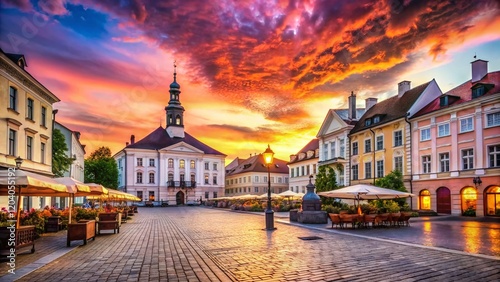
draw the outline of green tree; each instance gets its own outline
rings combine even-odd
[[[73,158],[67,156],[66,153],[68,150],[65,140],[64,136],[59,129],[54,129],[52,136],[52,170],[53,174],[57,177],[62,177],[65,172],[69,171],[70,166],[74,160]]]
[[[111,156],[111,150],[107,147],[101,147],[96,150],[92,152],[89,158],[85,160],[84,178],[86,183],[97,183],[102,185],[108,188],[117,189],[118,185],[118,167],[116,162]]]
[[[408,192],[405,186],[404,185],[404,181],[402,173],[398,170],[393,170],[388,174],[384,177],[376,179],[375,184],[375,186],[399,191],[404,192]],[[393,199],[401,206],[403,206],[406,201],[406,199]]]
[[[316,175],[316,179],[315,184],[317,192],[329,191],[338,188],[336,180],[336,176],[335,172],[333,168],[328,166],[319,166],[318,170],[318,174]],[[322,205],[334,205],[334,198],[325,197],[321,197]]]

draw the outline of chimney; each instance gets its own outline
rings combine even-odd
[[[129,144],[129,142],[126,142],[126,148]]]
[[[377,103],[378,99],[376,98],[368,98],[366,99],[365,100],[365,112],[366,112]]]
[[[130,139],[130,143],[131,145],[135,143],[135,135],[131,135]]]
[[[402,81],[398,83],[398,97],[402,97],[406,91],[410,90],[411,88],[411,82],[409,81]]]
[[[473,83],[478,81],[482,79],[488,72],[488,61],[487,61],[479,59],[472,62],[471,61],[472,69],[472,78],[471,82]]]
[[[348,100],[348,107],[349,105],[348,113],[348,117],[350,120],[357,119],[356,114],[356,96],[352,90],[350,97],[349,95]]]
[[[81,133],[77,131],[74,132],[77,140],[79,140],[80,139]]]

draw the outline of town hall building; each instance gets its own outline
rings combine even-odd
[[[176,73],[174,69],[174,80],[170,85],[170,99],[168,104],[165,108],[166,112],[166,128],[159,127],[142,139],[136,142],[133,134],[128,145],[113,156],[118,163],[119,177],[118,189],[137,196],[144,202],[150,201],[157,205],[165,204],[172,205],[195,204],[206,200],[224,196],[225,160],[226,155],[203,143],[188,133],[184,131],[184,109],[180,101],[180,86],[176,80]]]

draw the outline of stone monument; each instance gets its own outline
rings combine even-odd
[[[303,196],[302,203],[302,211],[297,212],[297,219],[299,223],[325,224],[328,222],[328,217],[326,211],[321,211],[321,202],[320,198],[314,191],[315,187],[312,183],[312,175],[308,178],[310,178],[309,183],[306,187],[308,192]]]

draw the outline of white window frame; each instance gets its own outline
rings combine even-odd
[[[498,144],[487,145],[488,161],[488,167],[491,168],[500,167],[500,166],[497,166],[496,163],[499,162],[500,154],[500,150],[495,150],[498,148],[500,149],[500,145]],[[493,166],[490,165],[493,163]]]
[[[431,140],[431,133],[430,128],[422,128],[424,129],[420,129],[420,141],[426,141]],[[424,132],[428,133],[428,136],[426,133],[424,137]]]
[[[393,166],[394,166],[393,169],[394,170],[398,169],[401,173],[403,174],[403,163],[404,159],[403,161],[403,156],[396,156],[394,157]],[[397,162],[396,160],[400,158],[401,160],[401,169],[400,171],[397,167]]]
[[[437,137],[445,137],[450,135],[450,124],[451,123],[448,122],[444,123],[438,124],[437,129]],[[441,133],[441,131],[442,127],[445,132]],[[447,133],[446,131],[447,128]]]
[[[486,128],[498,126],[500,126],[500,112],[493,112],[491,113],[486,113],[486,117],[485,120],[486,124]],[[492,124],[489,123],[489,116],[492,116]]]
[[[393,134],[393,145],[394,147],[398,147],[403,145],[403,134],[402,130],[397,130],[399,131],[394,131]],[[396,144],[396,134],[399,133],[400,133],[401,138],[401,142],[398,146],[398,144]]]
[[[372,151],[372,143],[371,145],[372,141],[371,143],[372,139],[370,138],[366,139],[364,141],[364,153],[371,153]],[[370,142],[369,151],[367,149],[366,142],[368,141]]]
[[[439,160],[439,172],[449,172],[450,170],[450,153],[448,152],[442,152],[438,154]],[[444,158],[442,157],[446,155],[447,155],[447,158]],[[445,169],[443,169],[443,164],[445,167]]]
[[[426,174],[427,173],[431,173],[431,168],[432,170],[431,163],[431,156],[429,155],[424,155],[421,157],[422,167],[422,173]]]
[[[372,172],[372,163],[370,162],[365,162],[364,165],[364,173],[365,179],[371,179],[373,177]],[[371,169],[367,170],[367,165],[370,164],[370,168]],[[369,172],[369,178],[367,175]]]
[[[384,148],[384,135],[378,135],[377,137],[376,135],[375,144],[375,148],[376,146],[375,150],[377,151],[385,149]],[[381,146],[379,149],[379,139],[381,139]]]
[[[474,168],[474,149],[472,148],[461,149],[462,168],[464,170],[469,170]],[[468,153],[470,151],[472,151],[472,153],[470,156]],[[467,151],[467,155],[463,154],[466,153]]]
[[[465,117],[460,119],[460,124],[459,122],[460,129],[460,133],[470,132],[474,130],[474,121],[473,117],[469,116],[470,117]],[[465,129],[465,130],[463,129],[464,125],[468,127],[469,123],[468,121],[470,121],[470,128]]]

